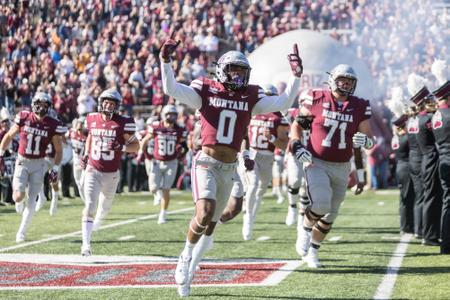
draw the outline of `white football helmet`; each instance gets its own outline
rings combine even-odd
[[[42,92],[37,92],[34,96],[32,100],[32,112],[40,116],[44,116],[48,113],[49,109],[52,105],[52,101],[50,95],[46,93]],[[46,108],[41,107],[38,103],[42,103],[40,102],[44,102],[48,104],[48,107]]]
[[[216,76],[219,82],[221,82],[226,87],[232,90],[237,90],[247,86],[249,81],[251,68],[247,59],[244,54],[238,51],[228,51],[220,57],[217,63],[216,68]],[[242,76],[235,74],[231,74],[229,73],[231,65],[242,67],[246,69],[244,76]]]
[[[178,112],[176,106],[174,105],[169,104],[169,105],[164,106],[161,112],[161,117],[163,121],[166,121],[170,123],[175,123],[177,119],[178,115]]]
[[[336,91],[340,94],[345,95],[352,95],[354,92],[356,88],[357,82],[357,78],[356,74],[353,69],[349,65],[345,64],[340,64],[333,68],[333,69],[329,74],[328,80],[327,82],[330,87],[332,91]],[[348,78],[353,80],[353,83],[351,88],[347,89],[345,89],[336,82],[337,78]]]
[[[102,92],[99,97],[98,104],[98,111],[103,113],[112,115],[113,114],[118,113],[118,110],[120,105],[122,101],[122,97],[118,91],[114,88],[110,88]],[[103,101],[105,100],[111,100],[116,102],[116,105],[114,109],[104,109],[103,106]]]
[[[261,86],[264,91],[265,95],[270,96],[278,95],[278,91],[276,87],[274,85],[270,84],[266,84]]]

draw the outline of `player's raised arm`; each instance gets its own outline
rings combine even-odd
[[[300,85],[300,78],[303,72],[302,58],[300,58],[297,44],[294,44],[293,53],[288,55],[288,60],[292,71],[292,75],[289,80],[287,86],[285,90],[281,95],[277,96],[268,96],[264,94],[264,90],[260,88],[258,95],[260,99],[253,109],[252,113],[253,115],[277,111],[281,111],[289,109],[292,105],[298,93]]]
[[[201,98],[197,92],[191,87],[181,83],[177,82],[174,75],[171,63],[171,55],[173,54],[180,43],[180,41],[176,42],[173,39],[173,32],[169,39],[165,41],[161,48],[160,54],[161,64],[161,73],[164,93],[175,98],[177,100],[195,109],[201,108]]]

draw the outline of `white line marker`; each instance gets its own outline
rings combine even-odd
[[[392,190],[376,190],[375,193],[377,195],[398,195],[400,194],[400,190],[399,189],[396,189]]]
[[[389,235],[391,236],[382,236],[381,239],[384,240],[401,240],[401,237],[399,236],[393,235]]]
[[[330,238],[329,237],[328,241],[335,242],[339,241],[342,237],[340,236],[335,236]]]
[[[0,248],[0,253],[35,245],[70,237],[79,236],[81,233],[81,231],[78,231],[70,233],[55,236],[35,241],[23,243],[18,245],[2,248]],[[153,214],[151,215],[143,216],[138,218],[125,220],[125,221],[118,222],[106,225],[100,227],[99,230],[107,229],[130,224],[141,221],[158,218],[159,214]],[[168,214],[175,214],[190,211],[194,209],[194,206],[189,208],[185,208],[168,212]]]
[[[390,299],[396,280],[398,272],[401,266],[402,262],[407,250],[409,243],[413,236],[410,234],[406,234],[401,237],[400,241],[395,250],[388,265],[386,273],[384,276],[382,281],[378,287],[376,292],[373,298],[374,300],[385,299]]]
[[[291,273],[302,264],[300,260],[295,260],[293,261],[289,261],[286,265],[282,267],[277,271],[267,277],[261,284],[264,285],[270,285],[274,286],[279,284],[282,281]]]
[[[135,235],[126,235],[128,236],[123,236],[118,238],[117,240],[120,241],[125,241],[130,240],[135,238]]]
[[[259,237],[255,240],[260,241],[265,241],[270,239],[270,237],[268,236],[263,236]]]
[[[376,203],[378,204],[376,205],[380,206],[384,206],[385,203],[382,201]]]
[[[137,204],[142,206],[147,204],[149,202],[145,201],[139,201]]]

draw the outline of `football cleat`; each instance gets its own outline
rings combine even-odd
[[[279,193],[278,198],[276,203],[278,204],[282,204],[284,201],[284,197],[280,194]]]
[[[50,209],[49,212],[50,216],[55,216],[57,211],[57,200],[52,200],[50,205]]]
[[[297,235],[296,248],[297,253],[302,257],[306,256],[310,247],[311,236],[311,232],[307,231],[302,227],[304,226],[298,226],[298,231]]]
[[[42,209],[44,205],[47,200],[45,196],[46,195],[43,195],[39,194],[38,199],[36,203],[35,210],[35,212],[37,212],[41,209]]]
[[[297,209],[298,208],[289,206],[288,209],[288,211],[285,222],[287,226],[291,226],[297,223],[297,219],[298,215]]]
[[[24,210],[25,207],[24,202],[25,201],[20,201],[22,202],[16,202],[15,205],[15,209],[18,214],[22,214]]]
[[[190,294],[190,282],[186,282],[188,283],[182,284],[177,286],[177,290],[180,297],[188,297]]]
[[[309,268],[318,268],[322,267],[322,265],[319,260],[318,257],[318,249],[311,247],[307,255],[302,258],[302,260],[306,263]]]
[[[181,254],[178,261],[175,272],[175,280],[178,285],[182,285],[186,284],[189,280],[189,269],[192,258],[190,257],[185,257]]]
[[[92,256],[92,253],[90,245],[84,246],[84,244],[81,248],[81,254],[83,257],[87,257]]]
[[[16,235],[16,243],[21,243],[25,241],[25,234],[21,232],[18,232]]]

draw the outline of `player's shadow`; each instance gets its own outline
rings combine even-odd
[[[369,266],[347,265],[339,265],[327,264],[328,259],[323,259],[320,261],[324,264],[323,268],[314,269],[308,268],[304,266],[297,269],[293,272],[305,272],[317,274],[381,274],[379,275],[386,274],[387,270],[387,267]],[[403,267],[399,270],[399,274],[425,275],[448,274],[448,267]]]

